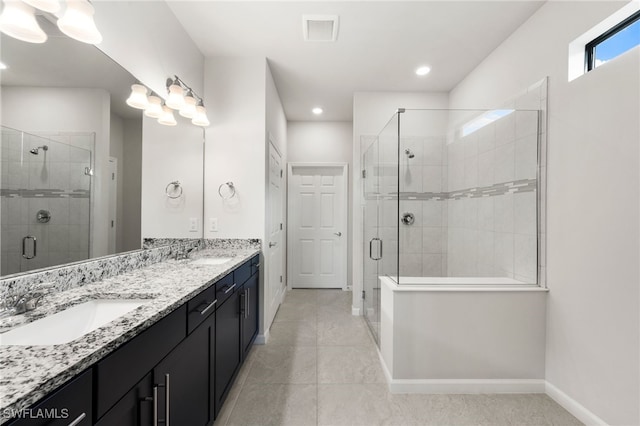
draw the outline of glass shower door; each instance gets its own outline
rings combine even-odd
[[[374,247],[380,241],[378,217],[379,218],[378,204],[380,181],[378,170],[378,148],[379,144],[377,138],[366,142],[372,142],[364,153],[362,164],[363,173],[362,177],[363,199],[363,314],[367,323],[370,328],[375,339],[378,340],[379,326],[379,305],[378,262]]]

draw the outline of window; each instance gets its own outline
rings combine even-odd
[[[631,49],[636,46],[640,45],[640,12],[637,12],[585,45],[586,53],[586,70],[590,71]]]

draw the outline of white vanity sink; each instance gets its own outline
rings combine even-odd
[[[191,263],[195,265],[220,265],[230,261],[233,258],[226,257],[222,257],[220,258],[203,258],[192,261]]]
[[[146,299],[96,299],[79,304],[57,313],[16,328],[0,335],[0,345],[52,345],[66,343],[85,335],[133,310],[150,300]]]

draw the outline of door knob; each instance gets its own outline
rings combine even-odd
[[[335,235],[339,237],[343,234],[340,232],[334,232]]]
[[[269,248],[271,248],[277,246],[277,243],[275,242],[270,242],[269,244]]]

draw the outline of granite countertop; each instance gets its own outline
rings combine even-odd
[[[0,413],[6,410],[17,410],[28,407],[65,382],[94,364],[208,287],[215,281],[258,253],[258,249],[206,249],[195,252],[188,260],[168,260],[94,283],[45,296],[36,310],[7,320],[0,321],[0,331],[7,331],[7,327],[27,323],[63,310],[73,305],[94,299],[148,299],[148,302],[102,327],[69,343],[49,346],[0,346]],[[232,257],[229,261],[220,265],[194,265],[190,261],[203,257]],[[0,423],[9,420],[0,415]]]

